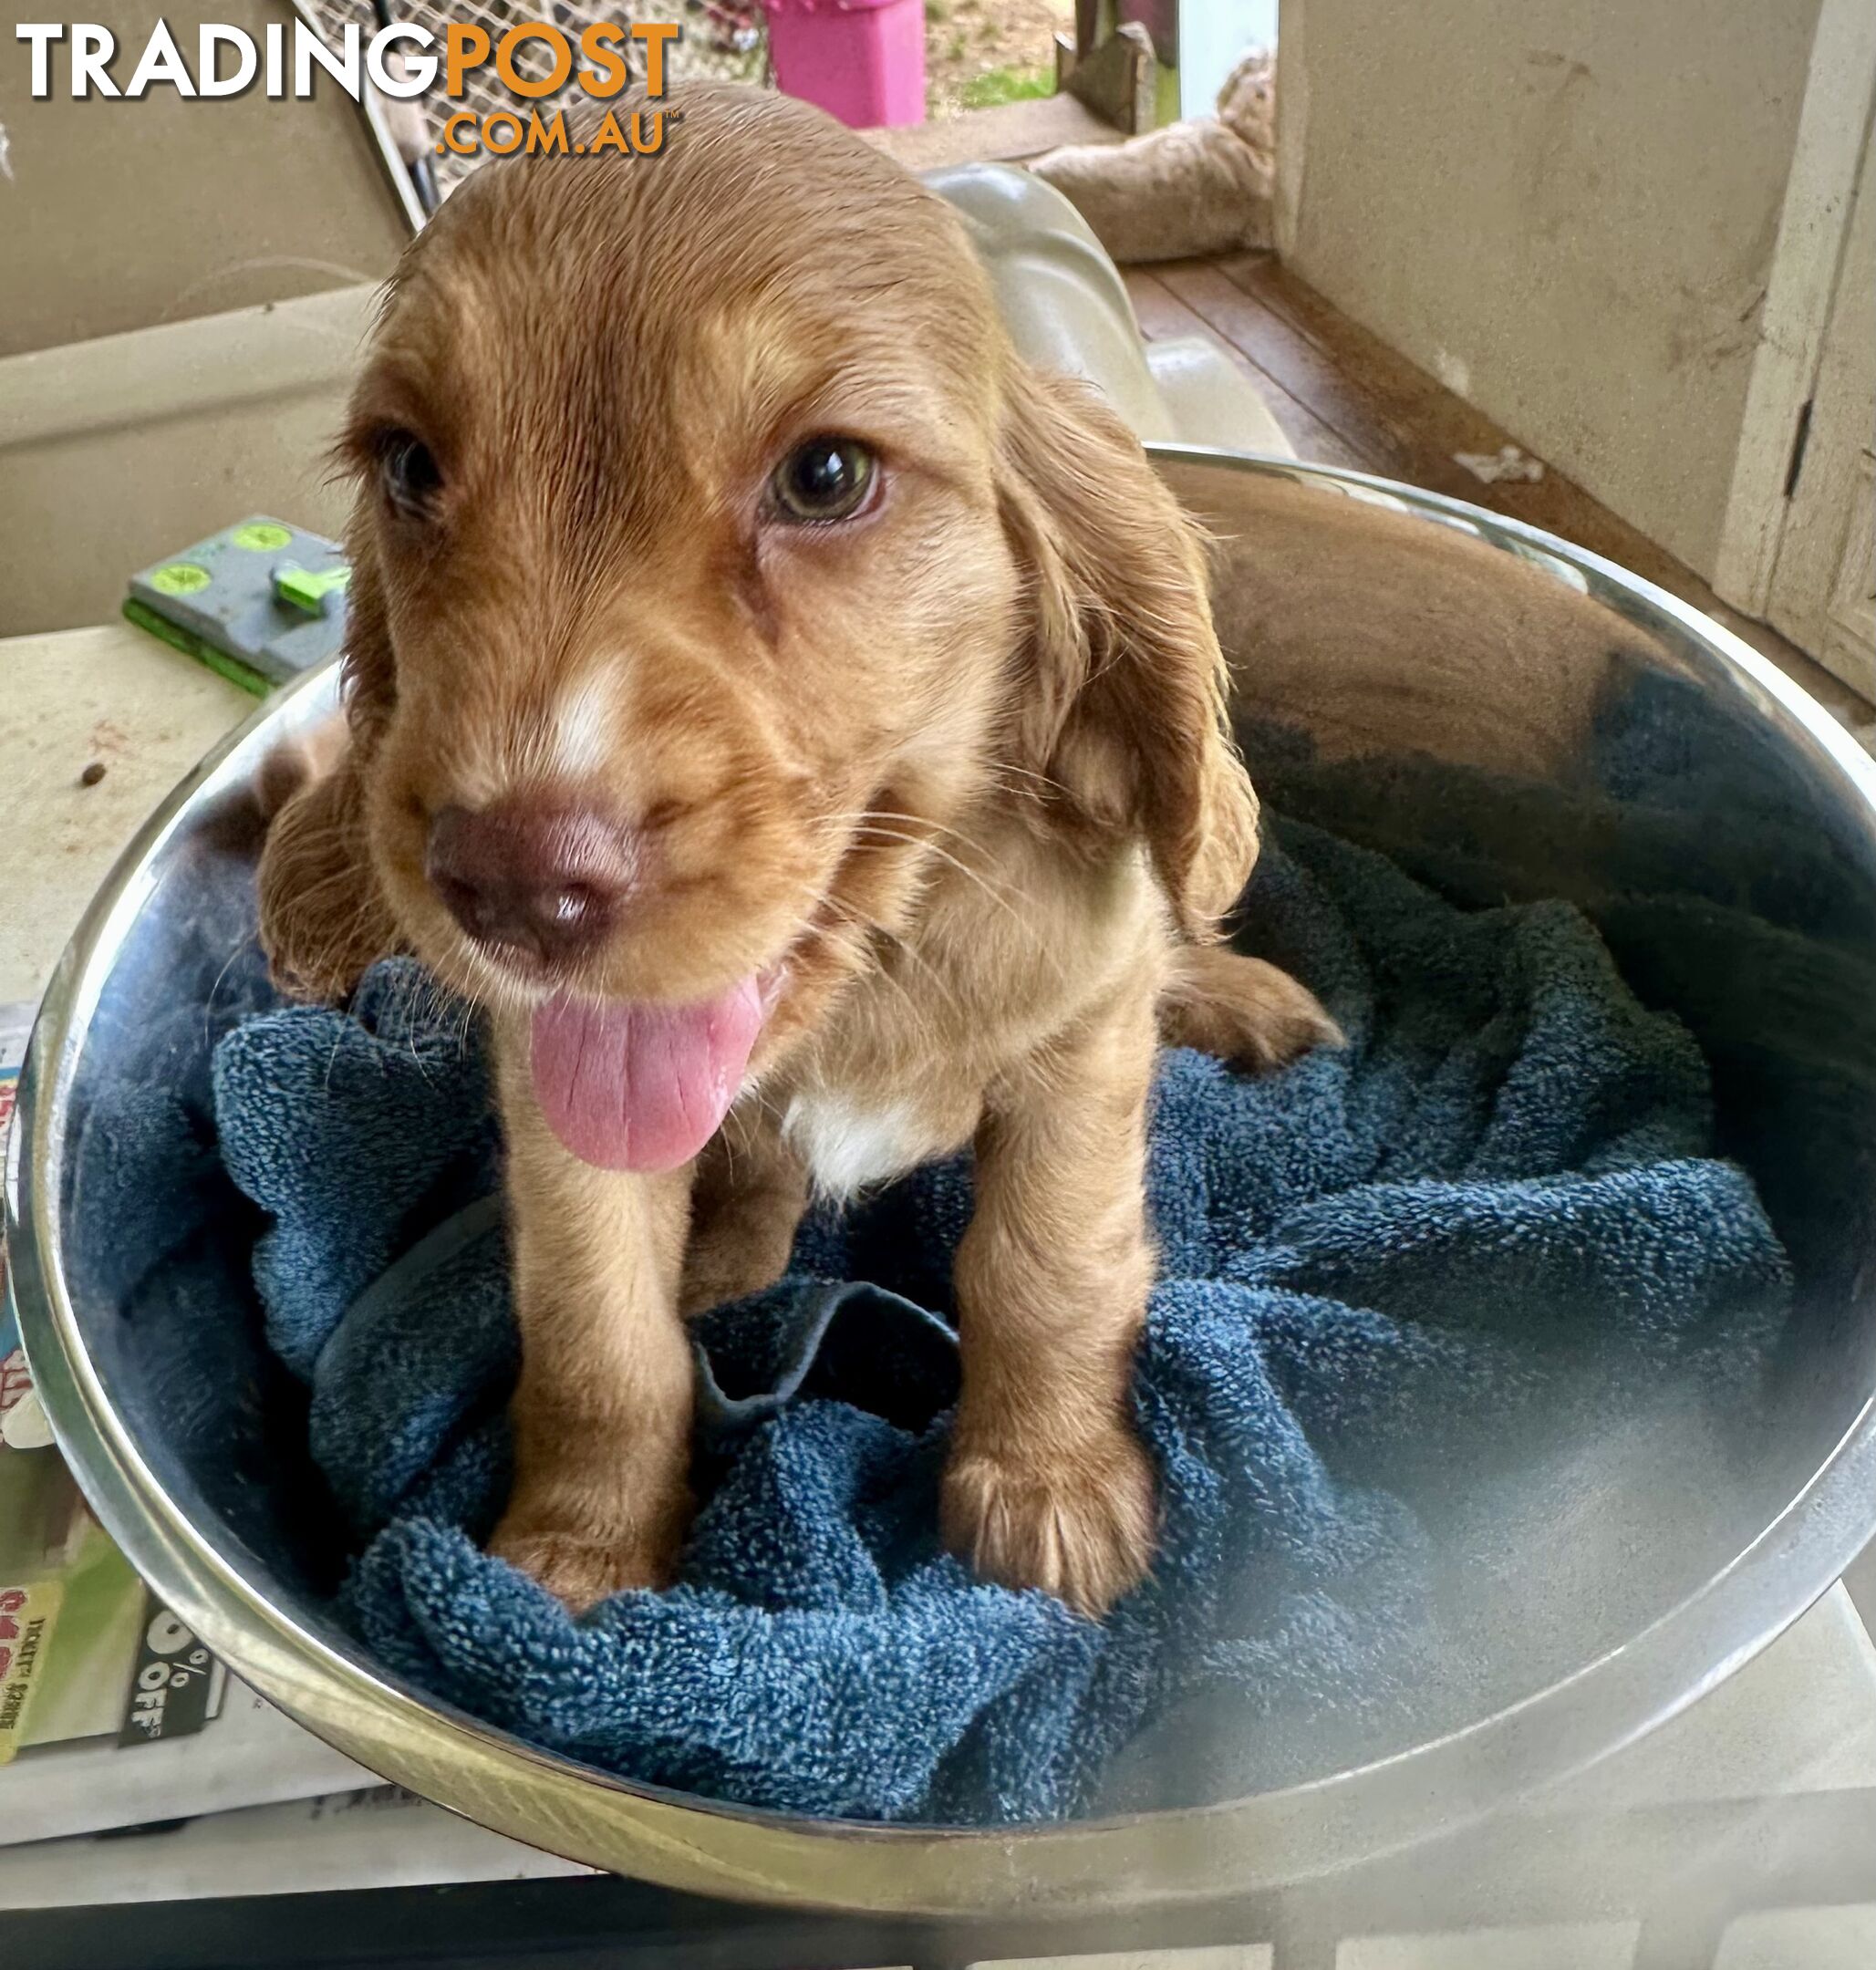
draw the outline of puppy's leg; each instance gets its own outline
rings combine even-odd
[[[528,1073],[526,1031],[504,1028],[498,1039],[499,1082],[508,1154],[508,1192],[523,1363],[511,1413],[514,1456],[514,1487],[489,1550],[522,1568],[577,1611],[624,1587],[662,1585],[671,1576],[691,1511],[688,1473],[694,1399],[692,1356],[678,1312],[678,1288],[689,1209],[689,1169],[653,1177],[600,1170],[564,1150],[538,1113]]]
[[[264,814],[278,799],[278,812],[271,812],[258,872],[261,941],[275,982],[294,996],[334,1001],[346,998],[370,964],[398,949],[400,940],[372,869],[366,845],[363,786],[356,755],[343,744],[343,731],[327,728],[318,741],[330,758],[322,771],[312,753],[296,749],[278,755],[264,772],[256,804]]]
[[[1145,1573],[1153,1550],[1156,1512],[1154,1476],[1128,1420],[1132,1367],[1155,1261],[1145,1222],[1145,1113],[1156,1043],[1151,981],[1141,981],[1040,1052],[990,1094],[976,1140],[976,1212],[958,1252],[955,1273],[963,1359],[963,1389],[941,1505],[946,1542],[988,1578],[1016,1587],[1041,1586],[1096,1616]]]
[[[1286,972],[1266,961],[1239,955],[1225,947],[1187,946],[1176,950],[1157,1007],[1161,1033],[1166,1044],[1194,1047],[1255,1073],[1275,1071],[1318,1045],[1342,1046],[1345,1036],[1311,993]]]
[[[766,1112],[734,1112],[699,1157],[691,1202],[691,1228],[684,1261],[679,1309],[687,1318],[772,1285],[785,1270],[807,1196],[806,1171]]]

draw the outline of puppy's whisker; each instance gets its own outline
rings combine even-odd
[[[343,886],[356,886],[359,879],[358,870],[348,866],[340,867],[311,883],[295,888],[295,899],[301,902],[318,896],[330,889]]]
[[[967,1011],[955,989],[912,944],[893,930],[834,902],[827,906],[843,920],[863,935],[878,936],[887,940],[912,963],[917,966],[946,1001],[962,1017]],[[897,991],[923,1028],[927,1037],[942,1044],[943,1037],[934,1007],[923,1004],[907,983],[882,966],[871,973]]]
[[[765,1116],[779,1128],[783,1122],[783,1113],[772,1097],[759,1089],[751,1091],[748,1098],[756,1112]]]
[[[959,850],[988,857],[988,853],[980,843],[954,825],[925,817],[908,815],[891,810],[875,809],[872,817],[884,822],[894,822],[927,829],[957,844]],[[1017,891],[1001,892],[1020,901],[1027,901]],[[974,872],[981,881],[989,882],[980,870]]]
[[[1021,795],[1028,791],[1025,787],[1009,783],[1019,781],[1027,782],[1042,793],[1064,799],[1073,799],[1069,789],[1050,775],[1005,762],[992,765],[987,769],[1000,783],[1006,784],[1007,790]]]
[[[258,934],[252,932],[236,943],[216,975],[206,1001],[203,1018],[203,1028],[205,1036],[212,1027],[215,1002],[222,986],[235,963],[250,949],[258,944]]]
[[[1020,923],[1024,921],[1016,903],[1021,899],[993,885],[982,873],[937,843],[897,833],[873,824],[867,824],[867,830],[875,838],[903,843],[907,845],[919,847],[978,886],[983,894]]]
[[[346,1032],[346,1027],[342,1023],[336,1028],[323,1078],[323,1095],[328,1101],[331,1097],[332,1074]]]
[[[909,939],[889,927],[834,903],[833,907],[857,930],[884,938],[910,963],[917,968],[947,1002],[961,1014],[965,1011],[964,1002],[957,989]],[[880,974],[910,1000],[913,996],[902,981],[883,969]]]

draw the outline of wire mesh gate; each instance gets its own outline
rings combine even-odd
[[[522,22],[549,22],[575,40],[586,26],[608,22],[627,28],[638,22],[677,22],[682,32],[666,51],[667,76],[673,81],[708,78],[759,83],[768,80],[767,47],[762,16],[755,0],[300,0],[303,10],[323,39],[336,48],[347,26],[357,25],[366,38],[385,25],[410,26],[430,31],[439,49],[451,25],[481,26],[493,44]],[[536,103],[519,103],[502,84],[492,61],[470,74],[461,98],[446,98],[436,88],[410,104],[421,123],[404,118],[399,142],[422,193],[426,175],[434,179],[433,203],[482,161],[482,152],[462,156],[437,146],[445,118],[462,110],[482,119],[497,112],[537,108],[545,115],[577,98],[577,88]],[[543,79],[550,70],[547,48],[538,38],[517,47],[513,67],[530,81]],[[637,46],[627,42],[619,50],[638,75],[643,71]]]

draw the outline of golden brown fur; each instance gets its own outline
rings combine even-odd
[[[574,1603],[668,1577],[686,1525],[691,1368],[679,1316],[777,1276],[811,1185],[845,1191],[973,1143],[978,1209],[956,1261],[965,1382],[942,1505],[945,1538],[990,1579],[1047,1587],[1097,1612],[1147,1567],[1156,1519],[1151,1473],[1128,1424],[1127,1379],[1153,1266],[1143,1207],[1144,1117],[1156,1027],[1270,1065],[1334,1032],[1309,995],[1277,971],[1205,949],[1256,857],[1257,804],[1228,738],[1198,539],[1124,426],[1083,388],[1028,370],[1011,350],[961,229],[943,202],[820,114],[774,97],[698,88],[665,155],[492,165],[459,191],[405,258],[355,399],[346,457],[358,474],[346,760],[293,797],[273,831],[262,874],[264,932],[277,973],[301,990],[333,996],[398,941],[488,1010],[498,1061],[524,1367],[514,1405],[516,1487],[492,1545]],[[629,925],[556,981],[592,998],[689,1002],[779,962],[786,976],[729,1123],[690,1169],[648,1177],[580,1164],[544,1125],[528,1079],[528,1016],[542,991],[467,938],[425,877],[425,831],[443,806],[481,806],[520,791],[603,804],[641,831],[656,866]],[[793,443],[828,430],[863,439],[886,475],[876,507],[840,527],[787,531],[764,521],[761,489]],[[422,522],[389,511],[372,477],[387,428],[420,431],[440,464],[444,491]]]
[[[1256,654],[1236,684],[1239,715],[1294,723],[1303,712],[1317,759],[1354,760],[1416,753],[1491,772],[1552,780],[1579,770],[1603,694],[1628,666],[1679,670],[1684,659],[1544,565],[1529,564],[1457,526],[1432,526],[1384,494],[1357,495],[1280,476],[1233,476],[1228,511],[1207,511],[1218,488],[1215,472],[1173,461],[1165,474],[1212,534],[1212,609],[1224,645]]]

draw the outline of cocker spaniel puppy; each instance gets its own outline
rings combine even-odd
[[[959,220],[909,174],[814,109],[772,95],[698,87],[661,156],[520,159],[482,169],[437,214],[398,269],[352,406],[342,453],[357,482],[344,756],[279,813],[262,863],[263,935],[277,977],[304,994],[343,996],[370,960],[401,947],[486,1011],[497,1063],[523,1366],[513,1411],[515,1487],[492,1546],[574,1605],[669,1578],[687,1527],[693,1389],[685,1315],[777,1278],[810,1192],[847,1196],[971,1145],[976,1213],[955,1260],[964,1382],[942,1493],[942,1535],[985,1576],[1101,1612],[1150,1564],[1156,1483],[1129,1421],[1129,1372],[1156,1261],[1142,1194],[1145,1104],[1160,1032],[1269,1067],[1335,1033],[1302,987],[1213,942],[1257,855],[1257,802],[1228,737],[1200,541],[1124,425],[1083,386],[1032,370],[1013,354]]]

